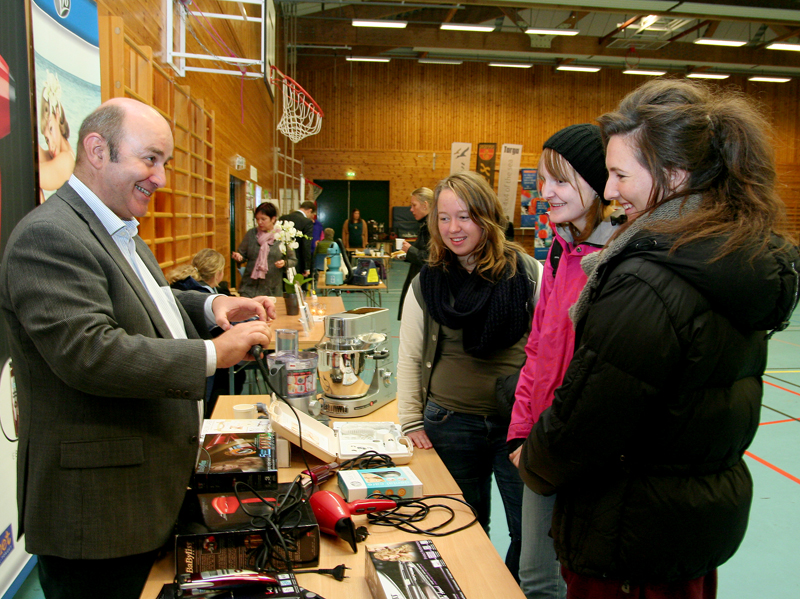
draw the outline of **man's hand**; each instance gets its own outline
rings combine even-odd
[[[212,341],[215,347],[217,356],[217,368],[227,368],[235,365],[243,360],[253,360],[252,355],[248,353],[253,345],[259,345],[263,348],[268,348],[273,334],[269,326],[264,320],[254,320],[256,321],[241,322],[215,338]]]
[[[212,310],[214,314],[216,323],[223,331],[227,331],[232,327],[231,322],[242,322],[255,316],[260,321],[266,322],[277,317],[273,299],[265,296],[254,298],[248,298],[219,295],[212,301]]]
[[[510,454],[509,453],[509,458],[511,462],[515,465],[515,467],[519,468],[519,464],[522,447],[523,446],[519,446],[519,447]]]
[[[408,433],[407,435],[412,441],[415,447],[423,449],[429,449],[433,447],[431,442],[424,430],[419,430],[412,432]]]

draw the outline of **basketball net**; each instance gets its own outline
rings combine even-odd
[[[295,81],[281,72],[274,66],[270,66],[273,73],[270,81],[282,88],[283,113],[277,129],[296,143],[304,138],[319,133],[321,126],[321,121],[324,115],[322,111],[310,95]]]

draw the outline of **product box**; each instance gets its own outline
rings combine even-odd
[[[467,599],[431,540],[419,540],[389,545],[367,545],[365,576],[370,590],[374,599]]]
[[[207,594],[192,595],[188,592],[181,595],[181,591],[176,592],[175,583],[164,585],[157,599],[174,599],[178,597],[213,597],[217,599],[306,599],[321,598],[317,595],[308,591],[299,585],[294,575],[290,572],[280,572],[272,575],[277,579],[277,584],[269,586],[257,586],[228,589],[221,589],[218,594],[205,593]]]
[[[219,493],[198,495],[195,502],[184,506],[175,539],[176,573],[181,574],[223,569],[235,569],[258,570],[257,561],[270,546],[281,544],[272,528],[265,526],[262,517],[268,516],[287,491],[289,484],[280,484],[277,490],[258,492],[268,502],[267,506],[252,493]],[[294,567],[301,568],[318,566],[320,546],[319,528],[310,505],[306,500],[284,522],[280,529],[289,537],[290,559]],[[266,559],[265,564],[279,569],[284,568],[283,561],[274,558],[283,554],[273,551],[271,561]],[[249,515],[242,508],[242,503],[253,516]]]
[[[400,465],[409,463],[413,455],[413,442],[407,437],[403,436],[397,423],[391,422],[336,422],[333,429],[321,423],[303,412],[294,412],[283,403],[274,401],[268,406],[272,429],[282,437],[294,444],[300,446],[300,430],[302,430],[302,448],[325,462],[340,461],[357,457],[366,451],[371,450],[390,456],[394,463]]]
[[[402,467],[347,470],[340,470],[337,474],[339,486],[346,500],[351,501],[359,499],[364,499],[376,493],[387,495],[392,495],[404,498],[413,498],[422,497],[422,483],[409,467]]]
[[[235,482],[242,482],[257,490],[275,488],[277,481],[277,461],[276,438],[270,427],[269,421],[265,419],[242,419],[238,420],[205,420],[201,432],[200,449],[194,475],[194,487],[198,493],[233,491]]]

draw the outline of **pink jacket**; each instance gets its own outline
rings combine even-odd
[[[575,332],[567,310],[577,299],[587,280],[580,263],[583,256],[600,250],[614,231],[610,222],[604,221],[592,234],[588,240],[575,246],[567,228],[555,227],[553,244],[559,243],[563,247],[555,278],[550,261],[551,249],[545,262],[540,299],[535,308],[531,330],[525,350],[527,359],[520,373],[507,439],[527,438],[533,426],[543,411],[551,406],[556,388],[560,386],[574,352]]]

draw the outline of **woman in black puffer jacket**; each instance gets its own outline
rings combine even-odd
[[[797,302],[799,256],[787,233],[783,206],[775,190],[775,170],[764,120],[744,97],[684,81],[649,81],[626,97],[617,110],[599,118],[607,148],[608,183],[605,196],[625,207],[629,223],[604,250],[582,260],[589,281],[571,313],[577,329],[576,352],[551,408],[543,413],[523,447],[520,468],[525,483],[540,494],[557,494],[551,532],[571,597],[640,597],[710,598],[716,594],[716,568],[734,554],[745,534],[752,494],[752,480],[742,457],[757,430],[767,349],[767,331],[784,328]]]

